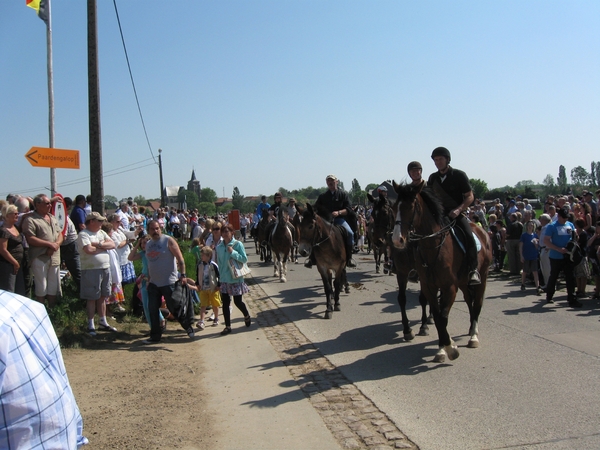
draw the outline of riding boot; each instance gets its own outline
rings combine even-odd
[[[351,237],[349,237],[346,241],[346,251],[347,259],[346,266],[352,268],[356,267],[356,264],[352,257],[352,249],[353,247]]]

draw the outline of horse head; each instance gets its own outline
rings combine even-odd
[[[397,194],[397,199],[393,207],[396,219],[392,236],[392,241],[394,246],[400,249],[405,248],[412,235],[429,235],[436,232],[444,226],[444,219],[443,208],[440,200],[436,196],[433,190],[422,185],[416,186],[404,183],[398,184],[394,181],[393,184],[394,189]]]
[[[298,252],[304,257],[309,256],[312,250],[312,247],[321,235],[318,225],[322,220],[320,216],[316,214],[315,210],[311,204],[306,203],[306,208],[302,209],[297,209],[298,212],[295,218],[295,225],[298,232]]]

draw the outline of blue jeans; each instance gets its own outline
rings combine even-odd
[[[354,244],[354,234],[352,230],[346,220],[340,217],[338,217],[334,219],[334,224],[337,225],[341,225],[347,232],[347,236],[348,242],[351,248]]]

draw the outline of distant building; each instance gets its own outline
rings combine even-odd
[[[185,190],[184,186],[166,186],[163,193],[167,207],[171,208],[172,207],[178,209],[181,207],[178,201],[179,191]]]
[[[191,178],[188,182],[187,185],[187,190],[195,193],[200,201],[201,197],[201,188],[200,181],[196,179],[195,171],[193,168]]]

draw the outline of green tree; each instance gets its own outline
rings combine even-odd
[[[473,192],[475,198],[483,198],[487,191],[489,190],[486,182],[479,179],[470,179],[469,181],[472,188]]]
[[[559,169],[559,173],[557,179],[557,186],[561,194],[562,194],[566,193],[567,189],[567,183],[566,170],[564,166],[560,164]]]
[[[278,190],[278,192],[280,192],[284,198],[286,198],[290,196],[290,194],[288,190],[282,187],[281,186]]]
[[[378,188],[379,186],[379,184],[377,183],[369,183],[365,188],[365,193],[369,193],[374,190]]]
[[[184,201],[188,209],[194,209],[198,208],[199,200],[196,193],[188,190],[182,189],[178,194],[178,201],[182,206]]]
[[[356,205],[357,204],[363,204],[364,202],[364,198],[366,198],[366,194],[361,188],[359,183],[357,179],[355,178],[352,182],[352,186],[351,190],[349,194],[350,198],[352,204]]]
[[[590,176],[586,169],[581,166],[574,167],[570,172],[572,183],[577,186],[586,186],[590,180]]]
[[[207,202],[214,203],[217,199],[217,194],[213,189],[209,188],[202,188],[200,192],[200,201],[203,202]]]
[[[549,195],[551,195],[555,193],[557,188],[552,175],[548,174],[544,179],[544,180],[541,187],[540,196],[543,200],[544,199]]]
[[[148,201],[145,197],[141,195],[138,195],[134,197],[133,201],[139,206],[146,205],[147,201]]]
[[[214,203],[215,202],[200,202],[197,207],[198,208],[199,214],[205,214],[208,216],[214,216],[216,213],[216,207]]]
[[[105,195],[104,198],[104,206],[106,209],[110,209],[117,208],[119,205],[118,199],[114,196],[110,195]]]
[[[242,210],[244,203],[244,196],[240,194],[238,187],[234,187],[232,195],[232,209],[236,209],[242,211]]]

